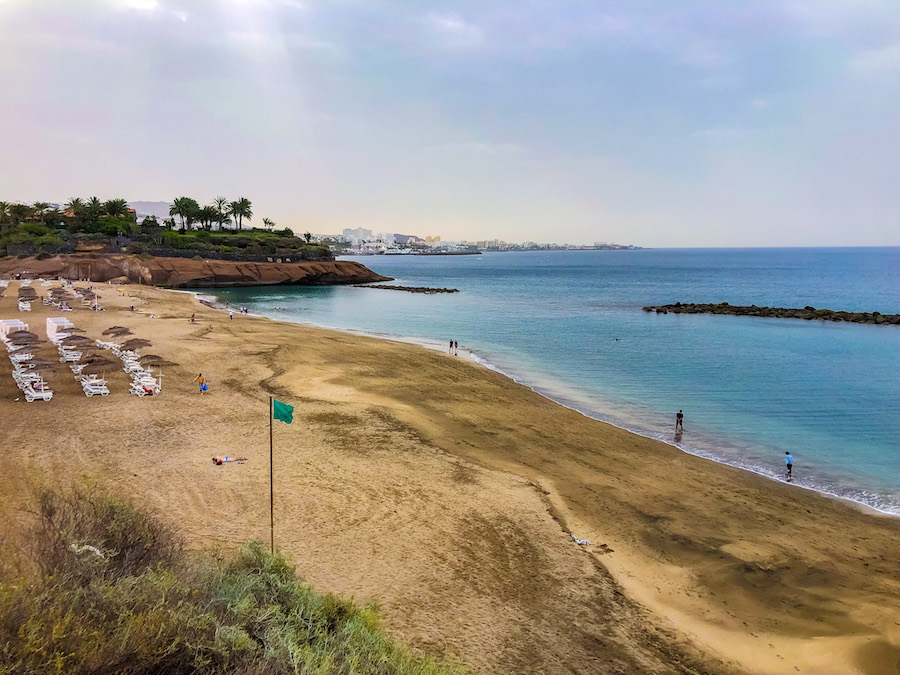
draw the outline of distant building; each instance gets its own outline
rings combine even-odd
[[[361,228],[357,228],[353,229],[349,228],[345,228],[342,233],[343,237],[354,237],[359,240],[368,240],[373,238],[373,234],[372,230]]]
[[[396,243],[395,235],[392,233],[382,232],[375,234],[375,239],[385,244],[390,245]]]

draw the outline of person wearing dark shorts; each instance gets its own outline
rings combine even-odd
[[[790,482],[792,481],[792,475],[793,459],[792,455],[788,452],[786,452],[786,471],[787,481]]]
[[[683,419],[684,415],[682,410],[679,410],[676,416],[676,425],[675,429],[677,432],[679,430],[683,431]]]

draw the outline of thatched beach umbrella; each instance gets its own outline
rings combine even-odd
[[[39,359],[33,359],[35,360],[28,361],[23,364],[22,365],[33,371],[45,371],[53,368],[53,364],[49,362]]]
[[[85,336],[79,335],[73,335],[62,338],[58,343],[65,346],[75,346],[85,344],[89,344],[93,345],[94,341],[89,338]]]
[[[84,375],[95,375],[119,369],[118,368],[120,364],[111,361],[107,362],[98,362],[89,364],[84,367],[81,372]]]
[[[45,341],[38,339],[40,338],[34,337],[21,336],[19,337],[11,338],[7,341],[12,345],[19,346],[27,345],[32,346],[45,343]]]
[[[34,351],[36,347],[29,345],[24,345],[17,348],[9,352],[9,356],[20,354],[29,353]]]
[[[126,327],[122,326],[112,326],[102,332],[102,335],[111,335],[119,331],[126,330],[130,330]]]
[[[29,370],[39,372],[45,371],[53,368],[53,364],[45,363],[35,364],[30,366]]]
[[[120,346],[121,349],[131,351],[146,347],[151,346],[152,343],[148,340],[139,338],[132,338],[123,343]]]
[[[177,366],[177,363],[164,359],[157,355],[146,355],[140,359],[141,366],[155,366],[159,368],[159,377],[162,377],[161,369],[164,367]]]
[[[36,334],[32,332],[24,330],[17,330],[8,333],[6,337],[12,339],[10,338],[29,336],[27,337],[39,338]]]
[[[155,366],[160,367],[165,366],[167,367],[180,365],[176,363],[165,359],[156,355],[147,355],[140,358],[141,365],[148,366]]]
[[[46,360],[40,357],[35,357],[24,363],[24,365],[33,366],[42,365],[53,366],[52,362]]]
[[[120,364],[116,361],[110,359],[100,354],[92,354],[82,359],[82,365],[105,364],[110,364],[118,368]]]

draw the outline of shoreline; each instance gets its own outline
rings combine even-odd
[[[801,489],[849,504],[868,514],[900,519],[900,505],[882,508],[853,497],[837,493],[826,488],[794,482],[789,483],[761,467],[736,463],[712,452],[683,445],[645,430],[632,427],[612,416],[607,418],[607,413],[585,410],[580,407],[578,402],[559,396],[528,381],[527,375],[518,375],[492,363],[489,358],[467,348],[460,348],[460,355],[506,377],[516,384],[525,387],[543,398],[594,421],[607,424],[645,439],[661,442],[687,455],[746,472],[779,484]],[[445,344],[434,339],[328,326],[311,322],[278,318],[263,314],[252,314],[246,315],[343,333],[400,343],[418,345],[440,353],[446,348]],[[177,290],[176,292],[193,294],[209,308],[227,312],[216,297],[203,290]],[[209,305],[200,297],[212,299]]]

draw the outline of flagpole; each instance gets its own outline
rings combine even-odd
[[[270,409],[269,413],[270,429],[270,542],[271,552],[274,556],[274,490],[273,467],[273,398],[270,394]]]

